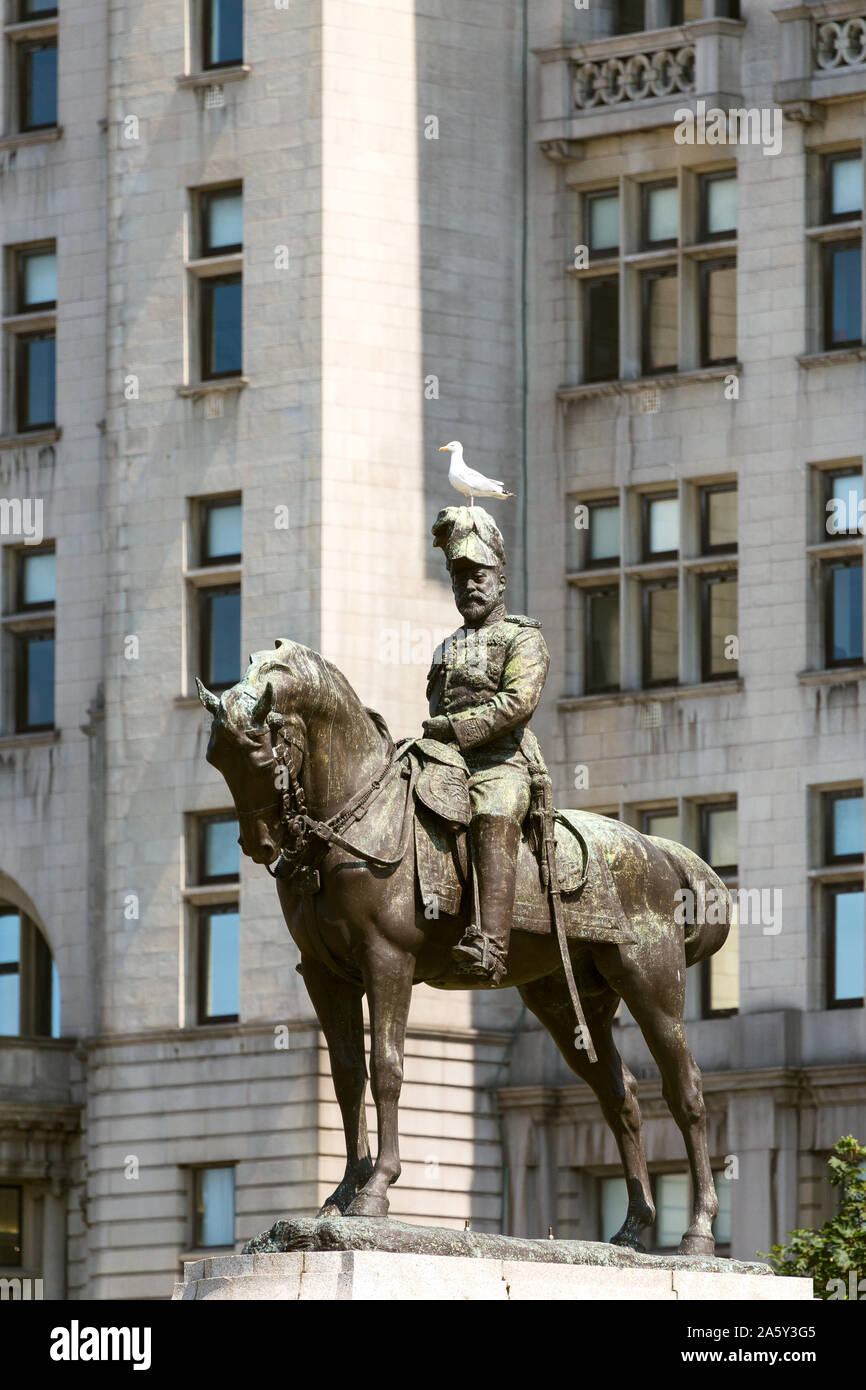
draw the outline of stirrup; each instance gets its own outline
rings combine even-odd
[[[506,974],[506,954],[498,944],[482,932],[471,929],[466,932],[461,940],[452,950],[452,959],[460,968],[460,973],[490,980],[495,984],[499,983]]]

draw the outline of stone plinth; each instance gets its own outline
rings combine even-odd
[[[370,1301],[651,1300],[768,1301],[811,1300],[812,1280],[775,1277],[766,1265],[699,1256],[654,1256],[599,1242],[524,1240],[366,1219],[326,1219],[278,1222],[271,1230],[249,1242],[243,1254],[218,1256],[185,1264],[185,1279],[175,1286],[174,1300]]]

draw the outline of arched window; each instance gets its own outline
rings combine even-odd
[[[0,904],[0,1036],[39,1037],[60,1037],[60,1006],[58,974],[48,945],[37,925],[13,906]]]

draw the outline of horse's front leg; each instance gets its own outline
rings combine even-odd
[[[371,1032],[370,1063],[372,1090],[377,1112],[379,1144],[377,1157],[372,1176],[347,1210],[347,1216],[386,1217],[389,1209],[388,1189],[399,1177],[401,1170],[399,1154],[398,1109],[402,1084],[405,1034],[412,988],[415,960],[410,954],[384,944],[379,941],[366,952],[362,967],[369,1008]]]
[[[336,976],[314,959],[303,957],[302,975],[325,1037],[329,1053],[333,1083],[342,1118],[346,1143],[347,1161],[344,1176],[335,1190],[324,1202],[318,1216],[342,1215],[372,1174],[373,1167],[367,1130],[364,1099],[367,1081],[361,989]]]

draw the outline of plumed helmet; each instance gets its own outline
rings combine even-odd
[[[503,566],[506,562],[503,538],[494,520],[486,510],[480,507],[450,506],[440,511],[433,525],[434,547],[443,548],[449,568],[456,560],[464,558],[485,566]]]

